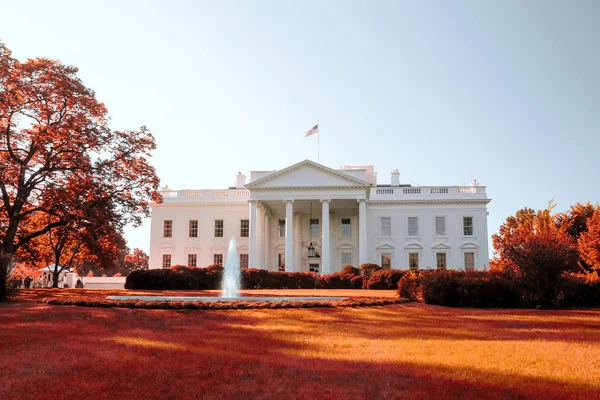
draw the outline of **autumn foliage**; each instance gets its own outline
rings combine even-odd
[[[0,42],[0,283],[0,301],[5,297],[4,286],[11,265],[19,258],[26,260],[54,256],[59,266],[56,275],[77,257],[92,257],[109,263],[115,260],[115,243],[113,238],[121,234],[123,226],[128,223],[139,224],[142,217],[149,215],[149,202],[161,200],[157,191],[159,182],[154,169],[147,161],[156,142],[147,128],[128,131],[114,131],[109,128],[107,108],[77,76],[77,68],[65,65],[58,61],[43,58],[29,59],[23,62],[13,58],[9,49]]]
[[[579,253],[584,262],[596,271],[600,271],[600,208],[597,208],[593,214],[593,216],[587,220],[587,230],[581,234],[578,243],[578,247]]]

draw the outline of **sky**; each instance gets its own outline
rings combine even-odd
[[[304,159],[317,160],[317,136],[305,138],[303,132],[320,120],[320,162],[335,169],[343,165],[374,165],[380,183],[388,184],[391,170],[400,169],[402,183],[439,186],[467,184],[476,178],[485,187],[490,198],[488,232],[494,234],[507,217],[523,207],[541,209],[552,199],[560,212],[577,202],[600,202],[600,2],[595,0],[559,1],[400,1],[264,1],[28,1],[0,0],[0,38],[18,59],[49,57],[80,68],[79,76],[108,107],[112,128],[122,130],[148,126],[159,144],[151,160],[163,184],[173,189],[213,189],[234,185],[237,171],[281,169]],[[149,219],[142,227],[126,229],[129,246],[149,250]]]

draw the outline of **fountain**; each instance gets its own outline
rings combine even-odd
[[[230,241],[221,284],[221,294],[217,297],[189,296],[139,296],[135,295],[129,296],[107,296],[107,300],[117,300],[162,301],[202,301],[206,302],[243,300],[244,301],[266,301],[270,302],[293,301],[311,301],[334,300],[343,300],[345,297],[321,296],[250,296],[246,297],[238,295],[241,285],[241,273],[239,265],[239,255],[237,249],[235,238],[231,237]]]
[[[223,298],[230,299],[238,297],[240,286],[241,275],[239,267],[239,258],[235,238],[232,237],[230,240],[227,257],[223,273],[221,288],[222,292],[220,297]]]

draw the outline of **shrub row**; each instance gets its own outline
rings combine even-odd
[[[407,301],[402,299],[360,298],[351,298],[343,300],[331,301],[292,301],[270,302],[248,301],[186,302],[178,301],[135,301],[131,300],[123,301],[118,301],[102,300],[96,301],[83,298],[78,299],[55,299],[42,301],[42,303],[53,305],[72,305],[86,307],[115,308],[169,309],[181,310],[183,309],[206,310],[258,309],[308,308],[331,308],[352,307],[379,306],[403,303]]]
[[[417,273],[407,273],[398,282],[398,292],[400,297],[414,301],[422,301],[428,304],[447,306],[460,307],[502,308],[529,308],[540,307],[535,295],[528,290],[514,275],[507,273],[475,271],[471,272],[455,271],[424,271]],[[590,306],[600,305],[600,281],[587,282],[583,276],[569,275],[563,275],[554,291],[552,303],[545,305],[551,307]]]
[[[363,264],[360,269],[352,266],[346,266],[342,271],[326,275],[320,275],[308,272],[285,272],[256,269],[247,269],[241,270],[241,283],[242,289],[359,289],[383,289],[396,290],[399,280],[405,272],[397,270],[383,270],[375,264]],[[205,268],[194,268],[183,266],[174,266],[168,269],[137,270],[131,273],[126,279],[125,289],[179,290],[208,290],[220,288],[223,271],[223,267],[216,265],[211,265]]]

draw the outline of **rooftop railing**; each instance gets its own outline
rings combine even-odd
[[[487,197],[485,186],[450,186],[448,187],[391,187],[379,188],[375,187],[371,189],[370,200],[420,200],[443,199],[486,199]]]
[[[241,202],[247,201],[249,196],[249,191],[244,189],[205,190],[178,190],[162,189],[161,193],[165,202],[196,202],[200,201]]]

